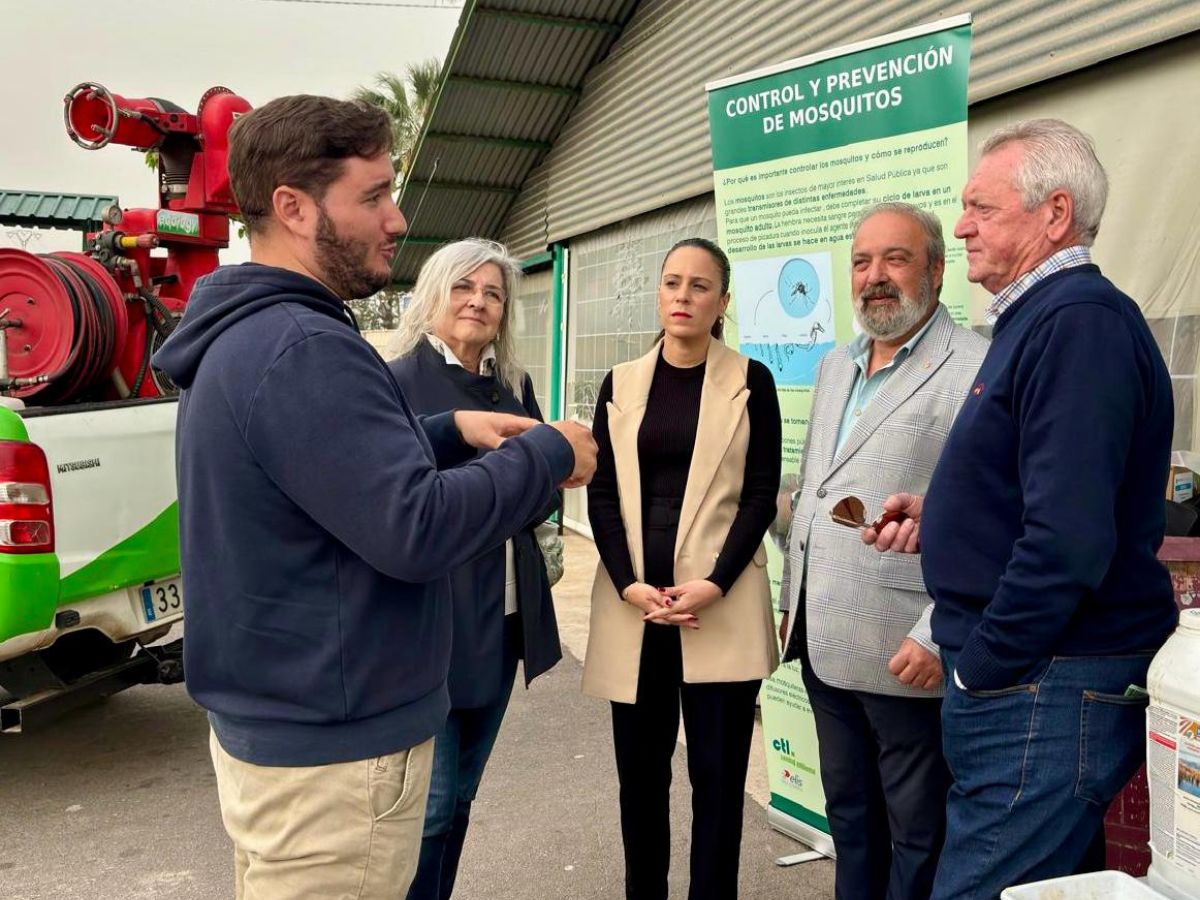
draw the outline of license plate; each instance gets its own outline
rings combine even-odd
[[[140,591],[142,616],[147,624],[176,616],[183,611],[183,597],[180,577],[143,586]]]

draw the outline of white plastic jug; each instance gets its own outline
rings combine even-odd
[[[1200,607],[1182,611],[1178,628],[1155,656],[1148,673],[1149,706],[1147,710],[1147,770],[1150,794],[1150,839],[1152,858],[1147,883],[1170,896],[1200,900]]]

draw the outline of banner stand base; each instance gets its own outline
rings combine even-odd
[[[782,867],[788,867],[802,863],[813,861],[826,858],[825,855],[815,850],[810,850],[798,853],[780,857],[775,860],[776,865]]]
[[[792,816],[773,806],[768,806],[767,811],[768,825],[778,831],[811,848],[812,850],[782,857],[776,863],[781,866],[787,866],[822,858],[836,858],[832,836]]]

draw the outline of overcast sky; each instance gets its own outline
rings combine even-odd
[[[225,85],[256,106],[285,93],[310,93],[344,97],[382,71],[402,72],[406,64],[433,56],[443,60],[458,20],[460,0],[408,0],[442,7],[414,8],[399,5],[406,0],[372,0],[394,6],[307,2],[303,0],[0,0],[0,35],[4,50],[0,62],[0,189],[117,195],[123,207],[156,206],[154,177],[137,152],[113,145],[94,152],[80,149],[65,135],[62,96],[79,81],[96,81],[122,97],[163,97],[194,113],[199,98],[211,85]],[[79,247],[78,234],[47,231],[28,248],[36,252]],[[0,226],[0,246],[18,246],[5,227]],[[230,252],[229,262],[245,257],[243,252]]]

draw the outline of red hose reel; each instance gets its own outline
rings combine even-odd
[[[228,245],[229,215],[237,213],[227,174],[228,131],[236,117],[250,110],[248,103],[224,87],[213,87],[203,95],[195,115],[160,99],[128,99],[88,81],[70,90],[64,99],[64,118],[70,138],[87,150],[115,143],[158,152],[159,208],[108,211],[102,231],[89,235],[90,251],[34,255],[22,250],[0,249],[0,392],[41,404],[133,397],[152,397],[176,392],[169,378],[151,367],[149,358],[174,327],[198,278],[218,267],[217,251]],[[150,252],[159,246],[166,250],[165,257]]]
[[[148,320],[144,309],[126,301],[116,282],[102,265],[85,253],[61,252],[38,256],[18,250],[0,248],[0,322],[7,350],[7,370],[0,364],[0,382],[9,381],[8,395],[23,398],[35,397],[40,404],[130,396],[153,396],[168,393],[164,379],[148,367],[148,350],[156,349],[158,343],[146,337],[158,331],[164,338],[172,323],[161,316]],[[169,299],[163,304],[174,314],[182,313],[183,304]]]

